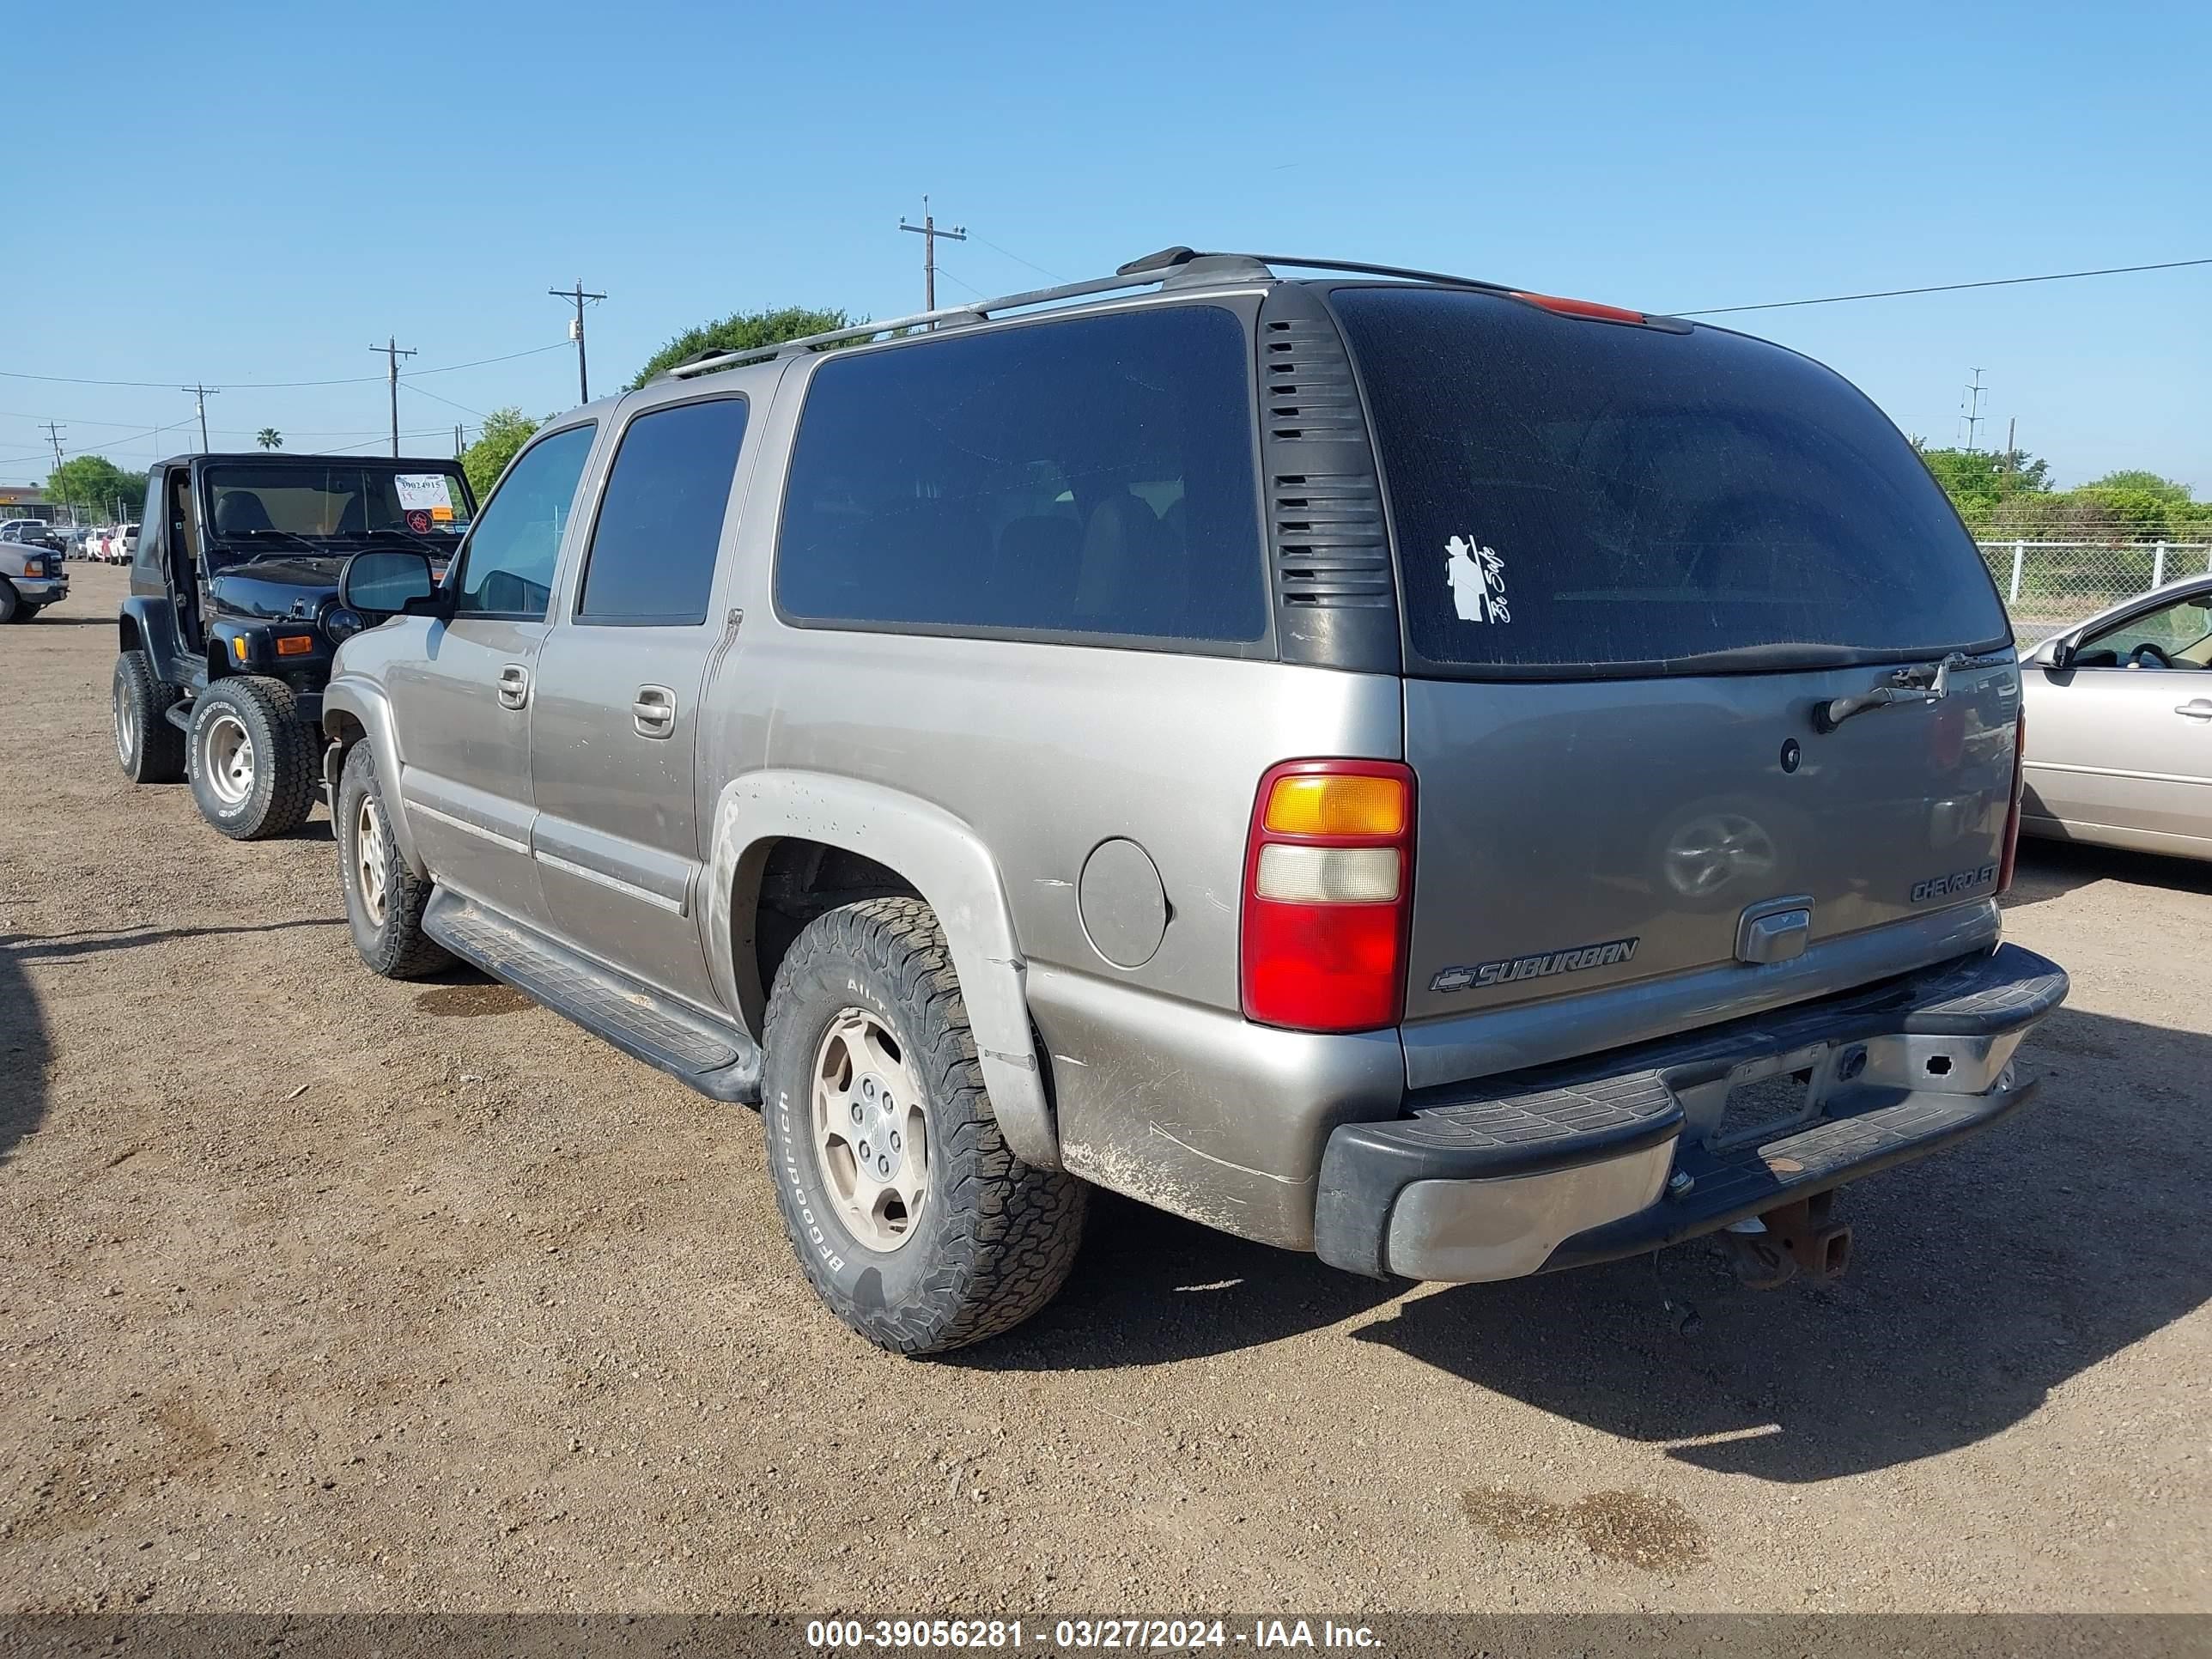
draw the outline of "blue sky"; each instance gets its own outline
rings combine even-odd
[[[191,399],[167,387],[201,379],[219,447],[275,424],[299,447],[375,447],[387,416],[374,342],[396,333],[416,371],[555,344],[566,319],[546,288],[578,278],[612,296],[588,319],[595,390],[611,387],[674,331],[728,310],[797,301],[884,316],[920,307],[920,239],[896,231],[923,197],[984,240],[945,248],[940,299],[1091,275],[1171,242],[1405,262],[1663,310],[2212,255],[2212,8],[2172,4],[1527,6],[850,5],[532,4],[198,6],[117,1],[21,9],[9,27],[9,95],[0,189],[14,222],[0,250],[0,371],[156,383],[143,389],[0,378],[0,481],[43,477],[41,421],[62,421],[64,447],[135,464],[184,447]],[[2010,418],[2063,483],[2144,465],[2212,492],[2212,266],[2198,270],[1766,313],[1729,320],[1826,360],[1865,387],[1907,431],[1951,442],[1969,369],[1983,368],[1990,444]],[[449,449],[453,424],[506,403],[541,414],[574,402],[574,355],[560,349],[409,382],[400,395],[410,448]],[[250,383],[357,377],[360,383],[258,391]]]

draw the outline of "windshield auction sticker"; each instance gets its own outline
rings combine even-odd
[[[400,507],[404,513],[420,511],[428,514],[434,521],[450,522],[455,514],[449,477],[444,474],[395,474],[395,482]]]

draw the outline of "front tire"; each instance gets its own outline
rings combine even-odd
[[[453,957],[425,935],[420,923],[434,888],[431,881],[410,871],[390,832],[390,809],[377,774],[370,743],[357,741],[346,754],[333,812],[346,910],[354,943],[365,964],[383,977],[403,980],[418,977],[450,964]]]
[[[3,578],[0,578],[0,625],[4,625],[14,621],[21,605],[20,595],[11,583]]]
[[[42,603],[36,604],[20,600],[12,620],[20,623],[32,622],[44,607]]]
[[[316,757],[312,735],[298,717],[293,692],[283,683],[252,676],[215,681],[195,700],[187,744],[188,775],[199,811],[209,823],[233,840],[259,840],[289,833],[306,820],[316,797]]]
[[[911,1355],[953,1349],[1004,1332],[1038,1312],[1060,1290],[1079,1249],[1087,1188],[1070,1175],[1025,1165],[1007,1149],[990,1107],[957,978],[936,917],[919,899],[884,897],[847,906],[817,917],[792,945],[777,973],[767,1013],[763,1119],[779,1206],[804,1272],[819,1297],[847,1325],[880,1347]]]
[[[167,719],[167,711],[179,701],[179,692],[156,678],[146,652],[132,649],[119,653],[112,676],[112,723],[118,760],[125,776],[137,784],[172,783],[184,777],[185,769],[185,734]]]

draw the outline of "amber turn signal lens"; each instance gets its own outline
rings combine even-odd
[[[1265,829],[1271,833],[1306,836],[1393,837],[1405,830],[1407,792],[1403,781],[1393,777],[1353,775],[1286,775],[1273,782],[1264,818]]]
[[[291,656],[310,653],[313,648],[313,641],[311,636],[282,636],[276,642],[276,653],[280,656]]]

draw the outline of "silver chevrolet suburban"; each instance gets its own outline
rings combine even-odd
[[[441,581],[413,550],[357,554],[341,598],[374,620],[342,647],[321,708],[347,912],[368,966],[404,977],[461,957],[717,1099],[762,1103],[771,1179],[803,1271],[841,1319],[889,1349],[938,1351],[1000,1333],[1043,1306],[1070,1270],[1091,1184],[1366,1275],[1474,1282],[1559,1270],[1718,1233],[1756,1283],[1841,1271],[1850,1240],[1834,1189],[1996,1122],[2030,1097],[2014,1050],[2066,992],[2061,969],[1999,938],[2019,815],[2021,681],[2007,617],[1971,540],[1907,443],[1863,395],[1805,357],[1727,330],[1429,272],[1175,248],[1095,280],[702,361],[550,422],[513,461]]]

